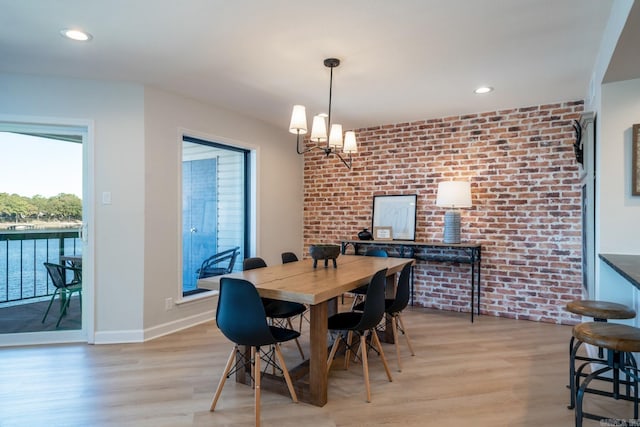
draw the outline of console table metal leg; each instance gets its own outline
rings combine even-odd
[[[477,276],[478,274],[477,281],[477,288],[478,286],[477,293],[478,293],[477,298],[477,314],[480,315],[480,308],[481,288],[481,261],[479,258],[478,263],[478,267]]]
[[[471,319],[472,324],[474,321],[474,311],[475,289],[475,262],[471,261],[471,299],[470,303]],[[479,299],[479,294],[478,297]]]

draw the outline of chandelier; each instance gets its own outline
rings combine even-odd
[[[300,146],[300,135],[305,135],[307,131],[306,107],[302,105],[294,105],[290,122],[289,131],[297,135],[296,145],[297,153],[301,155],[314,149],[318,149],[324,152],[327,157],[332,154],[336,155],[348,169],[351,169],[352,163],[352,153],[357,153],[357,147],[355,133],[354,131],[346,131],[343,139],[342,125],[331,123],[332,89],[333,69],[340,65],[340,60],[335,58],[328,58],[324,60],[324,65],[330,69],[329,105],[328,114],[319,114],[313,117],[310,141],[316,144],[301,151]],[[349,155],[346,160],[340,153]],[[327,138],[327,127],[330,131]]]

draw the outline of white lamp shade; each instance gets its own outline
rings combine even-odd
[[[289,129],[290,132],[296,134],[307,134],[307,126],[306,111],[305,106],[301,105],[294,105],[291,118]]]
[[[340,148],[343,146],[342,133],[342,125],[338,124],[332,124],[331,127],[329,137],[329,147]]]
[[[448,181],[444,182],[439,182],[438,187],[436,205],[441,207],[458,208],[467,208],[472,206],[470,183],[466,181]]]
[[[324,116],[316,115],[313,119],[311,134],[310,139],[315,142],[322,142],[327,140],[327,135],[326,124]]]
[[[357,151],[357,145],[356,141],[355,132],[353,131],[347,131],[345,134],[344,139],[344,143],[343,152],[346,153],[356,153]]]

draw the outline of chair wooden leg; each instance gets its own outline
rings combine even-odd
[[[304,361],[305,359],[305,357],[301,346],[299,342],[298,338],[295,338],[295,342],[297,346],[301,356]],[[287,318],[287,322],[288,326],[290,329],[294,329],[290,318]]]
[[[371,403],[371,398],[370,385],[368,367],[367,353],[366,349],[362,352],[362,356],[363,374],[365,383],[366,393],[366,401]],[[360,347],[365,349],[366,343],[366,337],[363,333],[360,338]]]
[[[256,348],[254,352],[253,363],[254,367],[253,372],[254,370],[255,395],[255,423],[256,427],[260,427],[260,386],[261,378],[260,359],[260,355],[259,348]]]
[[[344,367],[346,371],[347,369],[348,371],[351,354],[351,347],[353,339],[353,331],[349,331],[347,335],[346,344],[345,356],[344,363]]]
[[[298,399],[291,380],[290,376],[280,349],[280,346],[276,343],[275,348],[276,355],[280,364],[280,366],[283,372],[284,377],[292,398],[293,402],[297,403]]]
[[[410,350],[411,356],[415,356],[415,353],[412,346],[408,332],[404,324],[401,316],[398,312],[397,316],[406,339],[408,346]]]
[[[391,324],[394,342],[395,347],[396,351],[397,362],[398,368],[398,372],[401,372],[402,370],[400,358],[400,354],[398,338],[397,325],[397,317],[393,316],[391,320]]]
[[[337,350],[341,336],[342,335],[338,334],[331,349],[327,362],[327,373],[328,373],[330,369]]]
[[[390,382],[392,382],[392,378],[383,350],[375,329],[371,331],[372,336],[373,336],[372,340],[376,345],[379,351],[380,356],[388,378]],[[366,351],[362,353],[366,353]]]
[[[210,411],[213,412],[220,396],[227,377],[230,371],[235,357],[238,349],[238,347],[234,346],[229,357],[224,371],[220,380],[213,399],[211,404]]]

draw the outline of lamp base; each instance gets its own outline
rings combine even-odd
[[[460,237],[460,230],[461,226],[460,213],[454,210],[450,210],[445,213],[444,224],[444,236],[443,243],[459,244],[461,240]]]

